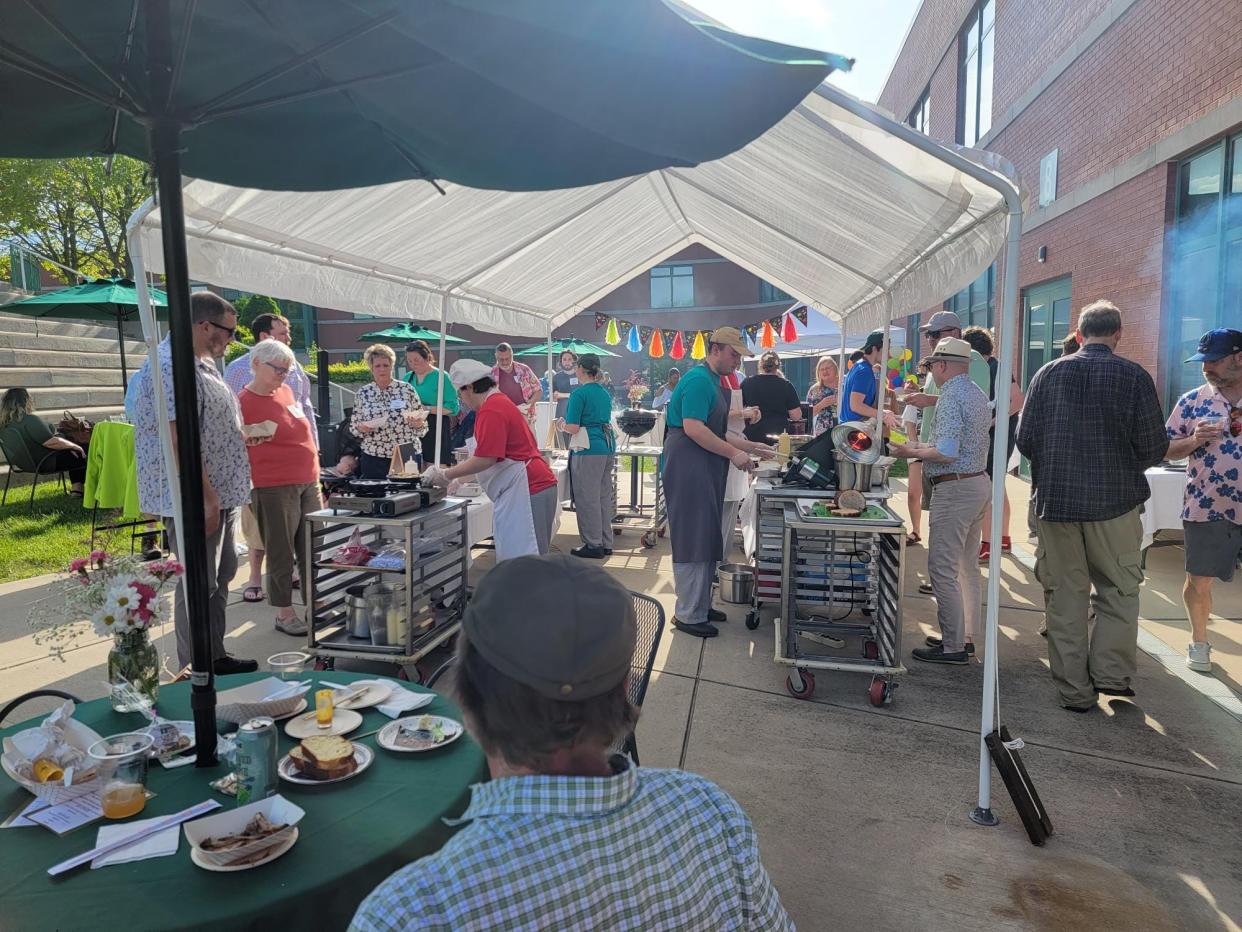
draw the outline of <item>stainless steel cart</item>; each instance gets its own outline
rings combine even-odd
[[[661,446],[621,445],[616,449],[618,485],[623,474],[622,461],[629,458],[629,499],[624,502],[618,494],[617,515],[613,523],[614,530],[637,530],[643,532],[641,540],[645,548],[654,548],[657,537],[664,537],[667,526],[667,514],[660,462],[663,451]],[[646,492],[642,465],[644,458],[654,461],[654,495],[651,503],[646,503]]]
[[[417,661],[457,633],[467,597],[468,543],[465,500],[448,499],[421,510],[393,517],[380,517],[325,509],[308,515],[305,541],[309,581],[305,581],[309,623],[307,646],[318,669],[331,669],[337,658],[379,661],[398,665],[400,677],[418,679]],[[347,587],[378,578],[403,588],[403,612],[409,623],[402,643],[382,646],[349,635],[344,602]],[[361,529],[362,542],[376,552],[390,542],[405,546],[406,560],[403,570],[333,564],[328,555],[347,541],[355,529]]]
[[[906,672],[901,660],[902,606],[902,571],[905,533],[903,521],[883,503],[871,502],[864,514],[855,518],[815,517],[811,501],[803,500],[783,503],[782,560],[780,583],[780,611],[775,624],[775,662],[792,666],[786,685],[792,696],[809,699],[816,685],[812,669],[872,673],[868,699],[878,707],[891,701],[894,675]]]

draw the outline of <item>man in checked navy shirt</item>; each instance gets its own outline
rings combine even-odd
[[[1079,352],[1047,363],[1032,379],[1017,436],[1017,448],[1030,459],[1039,539],[1036,574],[1044,589],[1051,675],[1065,709],[1086,713],[1097,706],[1097,694],[1132,696],[1131,680],[1135,671],[1139,590],[1144,577],[1141,565],[1141,509],[1151,492],[1143,472],[1163,459],[1170,445],[1154,383],[1143,367],[1114,353],[1122,332],[1120,311],[1109,301],[1097,301],[1082,310],[1078,324]],[[1088,614],[1094,608],[1095,626],[1088,632]]]

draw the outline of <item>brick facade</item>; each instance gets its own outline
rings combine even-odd
[[[1089,45],[1085,38],[1092,23],[1125,5],[1111,0],[996,0],[992,128],[981,144],[1012,161],[1019,175],[1030,221],[1038,204],[1040,160],[1051,150],[1058,149],[1057,201],[1079,196],[1084,185],[1108,181],[1109,172],[1242,95],[1242,11],[1237,0],[1135,0]],[[1107,297],[1122,307],[1126,328],[1121,351],[1146,366],[1160,382],[1167,364],[1163,335],[1178,312],[1170,304],[1163,278],[1165,233],[1176,195],[1176,163],[1164,161],[1024,233],[1019,284],[1022,289],[1069,274],[1074,312],[1093,299]],[[924,0],[880,98],[880,105],[904,119],[929,83],[931,88],[930,135],[953,143],[956,135],[958,32],[975,5],[967,0]],[[1002,121],[1062,56],[1072,57],[1068,66],[1005,126]],[[1014,332],[1004,343],[1015,348],[1023,335]],[[1036,261],[1040,246],[1048,247],[1045,263]],[[1174,160],[1201,147],[1170,155]]]

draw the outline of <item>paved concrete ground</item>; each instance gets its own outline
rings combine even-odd
[[[1001,826],[983,829],[966,819],[976,794],[981,667],[929,667],[913,662],[890,707],[869,706],[866,675],[820,673],[812,700],[794,700],[784,690],[786,669],[774,664],[771,612],[754,633],[742,626],[743,609],[731,607],[719,638],[706,642],[669,631],[661,647],[637,735],[644,766],[684,766],[716,780],[743,804],[756,825],[765,862],[791,914],[803,929],[1242,930],[1242,721],[1232,713],[1242,666],[1242,580],[1219,588],[1213,634],[1218,668],[1212,677],[1184,673],[1185,625],[1180,606],[1182,548],[1162,545],[1152,550],[1143,600],[1143,642],[1153,653],[1140,653],[1136,700],[1111,699],[1085,717],[1060,711],[1047,676],[1045,643],[1038,635],[1040,594],[1028,566],[1030,551],[1019,533],[1017,554],[1004,560],[1000,643],[1002,719],[1027,744],[1022,756],[1057,829],[1045,848],[1031,847],[998,779],[992,801]],[[46,658],[25,632],[26,605],[46,589],[29,583],[0,587],[0,701],[36,686],[60,683],[84,696],[101,696],[105,643],[82,647],[64,664]],[[607,566],[629,587],[656,596],[671,615],[673,587],[668,542],[646,551],[627,533]],[[298,642],[271,629],[272,609],[238,603],[230,608],[230,648],[260,659]],[[925,570],[925,550],[907,551],[904,652],[934,628],[934,602],[916,594]],[[569,514],[555,545],[562,550],[574,545]],[[171,654],[171,626],[166,624],[159,648]],[[1026,488],[1012,480],[1015,498]]]

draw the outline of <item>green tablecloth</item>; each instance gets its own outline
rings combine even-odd
[[[121,509],[123,520],[135,520],[141,513],[138,494],[133,426],[125,423],[105,421],[94,425],[87,457],[87,472],[84,486],[83,503],[86,508]]]
[[[388,875],[408,862],[439,849],[452,833],[441,818],[459,815],[468,803],[470,784],[486,779],[486,763],[480,749],[467,735],[442,750],[421,754],[397,754],[378,747],[374,736],[360,740],[377,751],[371,767],[353,779],[322,787],[304,787],[281,781],[279,793],[306,810],[295,846],[279,859],[246,872],[213,873],[194,866],[183,834],[176,855],[92,870],[87,865],[53,881],[45,871],[55,863],[93,847],[100,821],[60,837],[39,826],[0,830],[0,928],[5,930],[140,929],[166,930],[209,926],[218,929],[298,928],[331,930],[344,929],[360,901]],[[209,788],[207,783],[228,771],[224,764],[208,771],[191,766],[169,771],[153,763],[147,786],[156,793],[138,819],[174,813],[211,797],[232,808],[236,801]],[[144,722],[138,714],[114,714],[106,699],[80,705],[74,716],[104,735],[131,730]],[[160,713],[169,719],[190,719],[188,683],[160,687]],[[31,801],[31,795],[0,774],[0,811],[4,816]],[[370,708],[355,735],[372,731],[390,719]],[[441,695],[425,711],[461,719],[458,710]],[[262,673],[219,678],[220,690],[271,675]],[[326,677],[338,683],[370,675],[333,672]],[[295,743],[280,729],[280,754]],[[30,726],[29,722],[3,730],[0,736]]]

